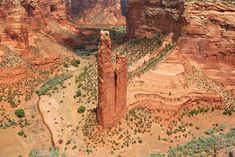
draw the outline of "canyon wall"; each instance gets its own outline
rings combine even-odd
[[[127,80],[127,58],[122,55],[117,55],[116,65],[113,65],[111,59],[111,41],[109,36],[109,32],[105,31],[101,31],[100,43],[98,55],[98,100],[97,115],[97,119],[100,125],[103,129],[110,128],[117,124],[118,120],[120,120],[124,114],[126,107],[126,102]]]
[[[77,22],[82,25],[123,25],[125,24],[125,20],[124,16],[122,16],[121,4],[121,0],[67,0],[67,5],[69,9],[70,14],[75,22]]]
[[[160,33],[167,34],[171,32],[174,32],[176,37],[180,34],[182,25],[183,24],[183,20],[182,16],[184,11],[184,2],[180,0],[174,0],[176,1],[168,0],[130,0],[128,1],[127,2],[127,12],[126,16],[127,20],[127,33],[129,38],[138,38],[147,37],[151,38],[151,37],[155,36],[156,33]]]
[[[8,3],[0,7],[2,14],[2,16],[0,21],[1,27],[0,29],[1,43],[5,43],[3,44],[8,45],[13,49],[19,52],[19,54],[27,56],[28,54],[29,56],[29,37],[30,39],[28,28],[29,30],[29,21],[27,17],[27,13],[23,7],[18,3],[12,4],[14,3]]]
[[[193,2],[195,3],[190,3],[185,6],[185,11],[184,16],[186,21],[186,25],[182,29],[181,37],[178,41],[179,46],[181,52],[190,54],[194,54],[197,58],[205,60],[213,61],[215,63],[219,61],[222,61],[231,65],[235,66],[235,6],[227,3],[217,2]]]
[[[188,2],[165,0],[129,0],[127,4],[127,31],[129,39],[135,38],[152,37],[159,33],[166,35],[172,32],[174,33],[174,41],[177,41],[181,52],[191,54],[195,54],[194,56],[204,60],[217,61],[222,61],[235,66],[235,9],[234,4],[230,4],[226,2],[219,1],[209,2],[198,2],[194,1]]]
[[[65,2],[58,0],[49,1],[47,0],[38,1],[34,0],[12,0],[7,1],[1,1],[0,6],[0,39],[2,44],[6,45],[16,52],[22,56],[31,56],[30,50],[30,46],[33,45],[34,40],[36,31],[42,31],[46,29],[47,23],[49,20],[50,22],[54,21],[61,24],[65,24],[68,20],[68,16]]]

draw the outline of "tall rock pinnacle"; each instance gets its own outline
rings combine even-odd
[[[97,118],[100,125],[104,129],[112,127],[120,120],[125,112],[126,104],[126,100],[127,78],[127,56],[117,54],[116,66],[113,65],[111,61],[111,42],[110,37],[108,31],[101,31],[99,51],[98,54],[98,91],[99,101],[97,109]]]

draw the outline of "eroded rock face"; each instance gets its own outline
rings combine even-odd
[[[126,105],[127,78],[127,59],[125,56],[121,55],[117,55],[116,68],[113,64],[112,65],[110,51],[111,53],[111,41],[109,36],[109,32],[105,31],[101,31],[101,36],[100,40],[101,40],[99,48],[98,57],[98,96],[99,101],[97,109],[97,118],[99,123],[102,127],[104,129],[109,128],[113,126],[117,123],[119,119],[121,119],[125,111]]]
[[[13,50],[19,53],[20,55],[29,57],[31,55],[30,51],[30,47],[33,43],[34,31],[32,30],[41,30],[41,31],[45,29],[47,25],[47,20],[56,21],[62,24],[68,21],[68,16],[65,2],[58,0],[49,1],[45,0],[40,1],[34,0],[10,0],[8,1],[2,1],[0,5],[0,39],[2,43],[8,46]]]
[[[66,5],[66,1],[62,0],[54,0],[48,1],[49,0],[44,0],[40,2],[42,3],[38,5],[42,6],[37,8],[41,9],[43,15],[48,16],[53,16],[54,18],[55,19],[61,22],[67,21],[69,17],[68,14],[68,10]]]
[[[215,62],[219,61],[223,61],[232,65],[235,66],[235,9],[234,5],[230,5],[226,3],[218,2],[195,2],[186,5],[184,14],[186,21],[186,25],[182,29],[181,37],[178,42],[180,46],[180,51],[183,52],[193,54],[199,58]]]
[[[30,35],[28,30],[29,28],[29,23],[25,9],[22,7],[21,7],[20,3],[15,3],[17,4],[10,3],[12,4],[7,4],[2,7],[1,8],[2,14],[3,12],[2,18],[0,22],[1,26],[0,33],[1,31],[1,42],[5,44],[14,47],[12,48],[20,52],[21,55],[29,55],[29,39]],[[10,8],[9,5],[12,5]]]
[[[219,61],[223,61],[235,66],[235,9],[234,4],[229,4],[225,2],[186,2],[166,0],[130,0],[127,6],[127,28],[128,38],[154,37],[156,33],[168,34],[169,33],[174,33],[174,41],[177,41],[181,52],[191,54],[201,59],[215,62]]]
[[[131,38],[147,37],[151,37],[155,36],[156,33],[162,33],[167,34],[171,32],[175,32],[175,36],[179,35],[181,31],[181,27],[183,23],[183,20],[182,15],[184,11],[184,2],[180,0],[174,0],[176,1],[168,0],[131,0],[127,1],[127,29],[128,37]]]
[[[125,19],[123,15],[122,17],[121,4],[121,0],[69,0],[68,3],[69,8],[71,16],[74,18],[78,18],[78,23],[88,25],[124,25],[125,23]]]

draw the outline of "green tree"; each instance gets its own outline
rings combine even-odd
[[[85,108],[84,106],[80,106],[78,109],[78,113],[84,113],[86,109]]]
[[[24,117],[25,115],[25,113],[23,109],[18,109],[15,111],[15,115],[20,118]]]

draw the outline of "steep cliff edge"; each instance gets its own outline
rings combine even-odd
[[[167,34],[171,32],[175,32],[176,34],[180,33],[183,22],[182,13],[183,15],[184,9],[184,2],[180,0],[173,1],[171,0],[131,0],[127,1],[127,31],[129,38],[142,37],[154,37],[157,32]]]
[[[177,41],[181,52],[184,52],[190,54],[197,54],[193,56],[214,61],[223,61],[235,66],[235,9],[234,4],[230,4],[226,2],[219,1],[209,2],[211,1],[201,2],[194,1],[188,2],[164,0],[130,0],[127,5],[127,29],[128,37],[131,38],[154,37],[156,33],[167,34],[173,32],[175,41]]]
[[[69,10],[71,17],[78,20],[74,20],[82,25],[123,25],[125,24],[125,20],[124,16],[122,16],[121,4],[121,0],[91,0],[87,1],[81,0],[70,0],[66,3],[69,5],[67,5],[70,11]]]
[[[214,61],[224,61],[234,66],[235,66],[235,6],[227,3],[217,2],[195,2],[186,4],[184,16],[186,20],[186,23],[182,30],[181,36],[178,42],[181,52],[196,54],[194,56],[205,59],[208,59]]]
[[[31,52],[30,48],[34,46],[34,42],[38,39],[38,34],[43,33],[56,31],[56,29],[52,29],[51,26],[52,23],[58,27],[62,27],[67,23],[67,27],[71,26],[68,21],[68,16],[66,12],[66,7],[64,3],[58,0],[49,2],[45,0],[40,2],[23,0],[21,1],[5,1],[1,2],[0,11],[0,26],[1,24],[0,32],[0,36],[1,44],[8,46],[12,50],[22,56],[27,57],[32,57],[33,53],[29,53]],[[74,28],[70,27],[71,30],[75,30]]]
[[[65,1],[57,0],[50,1],[44,0],[39,1],[35,0],[16,0],[14,1],[0,1],[0,38],[2,47],[7,47],[13,52],[19,55],[25,59],[30,57],[30,62],[41,57],[49,57],[54,45],[58,45],[64,41],[62,40],[69,38],[69,36],[75,36],[79,31],[73,24],[69,22],[69,15],[68,15]],[[39,42],[44,38],[48,39],[49,43],[43,43]],[[1,49],[1,54],[6,54],[5,49]],[[51,47],[51,49],[47,49],[46,47]],[[54,57],[55,52],[53,52]],[[44,44],[44,46],[41,45]]]
[[[37,86],[42,82],[51,77],[57,74],[61,66],[65,59],[75,57],[70,50],[64,47],[63,40],[71,36],[76,36],[79,31],[67,19],[66,7],[63,2],[59,0],[51,1],[44,0],[40,1],[33,0],[27,1],[29,0],[10,0],[8,1],[0,1],[0,91],[0,95],[4,95],[6,98],[9,97],[15,98],[14,92],[15,93],[19,92],[26,95],[25,101],[29,99]],[[10,93],[6,91],[13,91]]]

